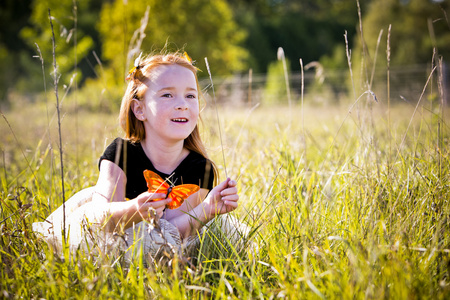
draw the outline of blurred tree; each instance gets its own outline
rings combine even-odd
[[[10,90],[13,89],[17,79],[26,72],[26,71],[20,63],[20,56],[27,56],[31,57],[31,51],[27,46],[18,36],[21,29],[29,24],[28,20],[31,13],[30,4],[31,0],[2,0],[0,3],[0,92],[0,102],[4,102]]]
[[[380,0],[373,1],[367,14],[364,18],[364,36],[368,51],[372,57],[377,44],[377,40],[380,30],[383,30],[383,37],[379,45],[379,49],[377,61],[380,65],[386,66],[386,53],[388,28],[391,24],[390,43],[391,55],[390,57],[392,66],[399,65],[418,64],[422,64],[430,62],[433,52],[433,47],[436,47],[439,53],[448,61],[450,57],[450,22],[449,24],[450,6],[448,1],[416,0]]]
[[[282,47],[290,60],[292,70],[299,70],[299,57],[306,63],[317,60],[324,55],[332,55],[335,46],[344,43],[343,35],[346,30],[350,36],[356,33],[358,18],[356,2],[352,1],[338,0],[247,0],[243,1],[235,0],[228,0],[232,5],[237,21],[241,27],[248,29],[249,33],[245,42],[245,46],[251,54],[249,62],[255,72],[266,72],[268,64],[275,59],[278,47]],[[364,1],[363,9],[369,1]]]
[[[35,43],[39,45],[45,61],[47,74],[51,72],[51,35],[47,8],[51,9],[57,42],[57,57],[62,83],[67,84],[77,67],[77,79],[83,81],[99,70],[91,66],[96,64],[92,53],[93,49],[102,59],[103,88],[105,82],[112,86],[121,83],[132,61],[141,49],[145,53],[163,48],[167,41],[170,49],[185,48],[201,69],[203,77],[207,75],[204,57],[208,57],[214,75],[227,74],[251,67],[254,72],[266,72],[270,62],[275,60],[278,47],[282,47],[291,64],[290,70],[299,70],[298,58],[302,58],[305,65],[310,62],[320,60],[325,69],[333,67],[346,67],[345,48],[343,34],[347,30],[350,49],[356,47],[352,45],[359,26],[356,1],[340,0],[193,0],[189,1],[175,0],[170,1],[156,0],[1,0],[0,6],[0,89],[4,93],[13,86],[22,91],[42,90],[42,72],[39,60],[32,57],[38,53]],[[384,30],[378,53],[378,62],[385,65],[385,56],[387,28],[392,23],[391,42],[391,65],[423,63],[430,61],[433,47],[437,47],[438,53],[448,60],[450,45],[449,2],[440,0],[360,0],[363,17],[363,25],[369,64],[376,47],[379,30]],[[147,6],[151,7],[142,45],[129,45],[134,33],[139,28]],[[355,56],[362,50],[354,49]]]
[[[207,0],[192,0],[188,1],[178,0],[167,1],[159,0],[127,0],[129,1],[116,0],[109,3],[105,3],[100,16],[98,27],[101,37],[103,52],[103,58],[110,68],[107,73],[108,81],[115,84],[123,82],[126,73],[131,66],[132,61],[129,56],[137,57],[141,50],[145,53],[163,48],[167,42],[169,50],[185,49],[193,59],[197,61],[197,66],[204,72],[199,74],[207,75],[204,58],[207,57],[212,71],[215,75],[224,74],[242,70],[246,67],[247,51],[239,45],[245,37],[245,32],[234,22],[232,13],[226,1],[222,0],[211,1]],[[144,31],[145,37],[142,41],[142,45],[130,45],[134,32],[140,28],[146,7],[150,7],[150,14],[147,25]]]
[[[26,27],[21,30],[20,35],[30,49],[34,49],[35,56],[38,53],[36,43],[39,47],[45,62],[47,73],[53,72],[52,66],[52,34],[49,19],[49,8],[52,18],[56,42],[56,55],[58,71],[61,75],[60,83],[68,85],[72,78],[79,82],[88,76],[92,76],[94,71],[87,60],[85,59],[91,51],[96,49],[94,41],[97,39],[97,34],[95,29],[95,25],[100,7],[97,1],[85,0],[34,0],[31,5],[32,13],[29,21],[31,25]],[[40,62],[37,59],[34,64],[29,57],[23,64],[28,68],[37,85],[42,85],[42,74]],[[23,83],[23,88],[30,87],[29,82]]]

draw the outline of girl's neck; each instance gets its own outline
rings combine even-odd
[[[177,167],[187,156],[190,151],[183,147],[184,141],[177,142],[172,144],[166,144],[149,140],[150,139],[145,139],[140,142],[145,153],[152,163],[157,170],[166,174],[171,174]]]

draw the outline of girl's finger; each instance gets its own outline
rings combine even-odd
[[[134,199],[137,199],[139,201],[146,200],[150,198],[151,197],[153,197],[154,193],[145,192],[140,194]]]
[[[230,201],[237,202],[239,200],[239,196],[236,194],[232,194],[230,195],[224,196],[220,199],[223,201]]]
[[[228,184],[230,180],[228,177],[226,180],[218,184],[214,189],[215,189],[220,192],[222,190],[226,188],[227,188]]]
[[[237,182],[234,180],[229,180],[228,185],[229,187],[233,187],[237,186]]]
[[[149,193],[150,195],[149,194],[149,199],[153,200],[162,199],[166,199],[166,194],[162,193]]]
[[[222,196],[230,195],[235,194],[237,194],[237,188],[235,187],[230,187],[232,188],[228,188],[221,191],[220,194]]]
[[[231,208],[236,209],[238,207],[238,203],[234,201],[224,201],[224,204],[228,207],[233,207]]]
[[[148,201],[144,204],[147,205],[148,207],[152,207],[156,209],[162,207],[164,207],[173,200],[169,199],[171,198],[166,198],[168,199],[164,199],[156,201]]]
[[[166,198],[166,194],[160,193],[156,193],[144,192],[137,197],[138,201],[143,202],[153,201],[156,200],[161,199],[161,200]]]

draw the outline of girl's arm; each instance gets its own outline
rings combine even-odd
[[[179,213],[190,204],[197,202],[195,198],[193,201],[185,201],[186,205],[173,212],[166,210],[166,219],[177,227],[182,237],[185,238],[193,234],[208,222],[218,215],[230,212],[237,209],[239,197],[237,193],[236,181],[232,180],[228,179],[218,185],[210,191],[206,198],[203,198],[205,194],[204,190],[200,190],[199,195],[193,195],[190,197],[200,197],[200,199],[204,199],[201,203],[190,210],[186,209],[187,213]]]
[[[125,192],[126,178],[125,174],[121,168],[112,162],[107,160],[102,160],[100,167],[100,174],[92,197],[92,201],[84,205],[80,208],[88,220],[92,220],[105,225],[106,230],[112,231],[119,226],[126,228],[130,227],[134,223],[138,223],[150,217],[148,212],[151,207],[155,209],[158,216],[162,216],[165,206],[170,200],[162,200],[153,202],[149,200],[165,198],[165,194],[155,194],[147,192],[142,193],[137,197],[125,202]]]

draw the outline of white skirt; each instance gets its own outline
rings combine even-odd
[[[77,193],[65,202],[65,232],[67,245],[72,253],[77,250],[81,250],[86,254],[94,256],[115,257],[122,255],[129,263],[134,257],[143,255],[152,261],[159,256],[164,253],[164,256],[178,254],[181,248],[181,239],[177,228],[166,220],[162,219],[157,222],[153,225],[148,222],[144,221],[124,230],[116,230],[112,233],[107,231],[102,228],[102,224],[96,220],[88,220],[82,210],[76,210],[91,201],[94,190],[93,186]],[[32,224],[33,231],[40,235],[58,255],[62,255],[64,239],[63,237],[64,219],[63,204],[43,222],[36,222]]]
[[[110,232],[102,228],[102,224],[97,220],[88,220],[82,210],[76,210],[82,206],[91,202],[95,187],[90,187],[77,193],[65,202],[65,226],[66,244],[72,253],[79,249],[86,255],[96,257],[115,258],[122,257],[127,264],[132,263],[137,257],[144,257],[146,264],[150,263],[167,261],[176,255],[190,256],[195,253],[203,237],[213,228],[219,229],[235,246],[243,244],[250,231],[248,227],[229,214],[222,215],[206,224],[198,233],[189,237],[182,243],[178,229],[165,219],[156,220],[153,224],[146,221],[141,222],[127,229]],[[33,230],[45,240],[57,255],[63,256],[63,229],[64,225],[63,214],[64,216],[62,204],[43,222],[36,222],[32,224]]]

